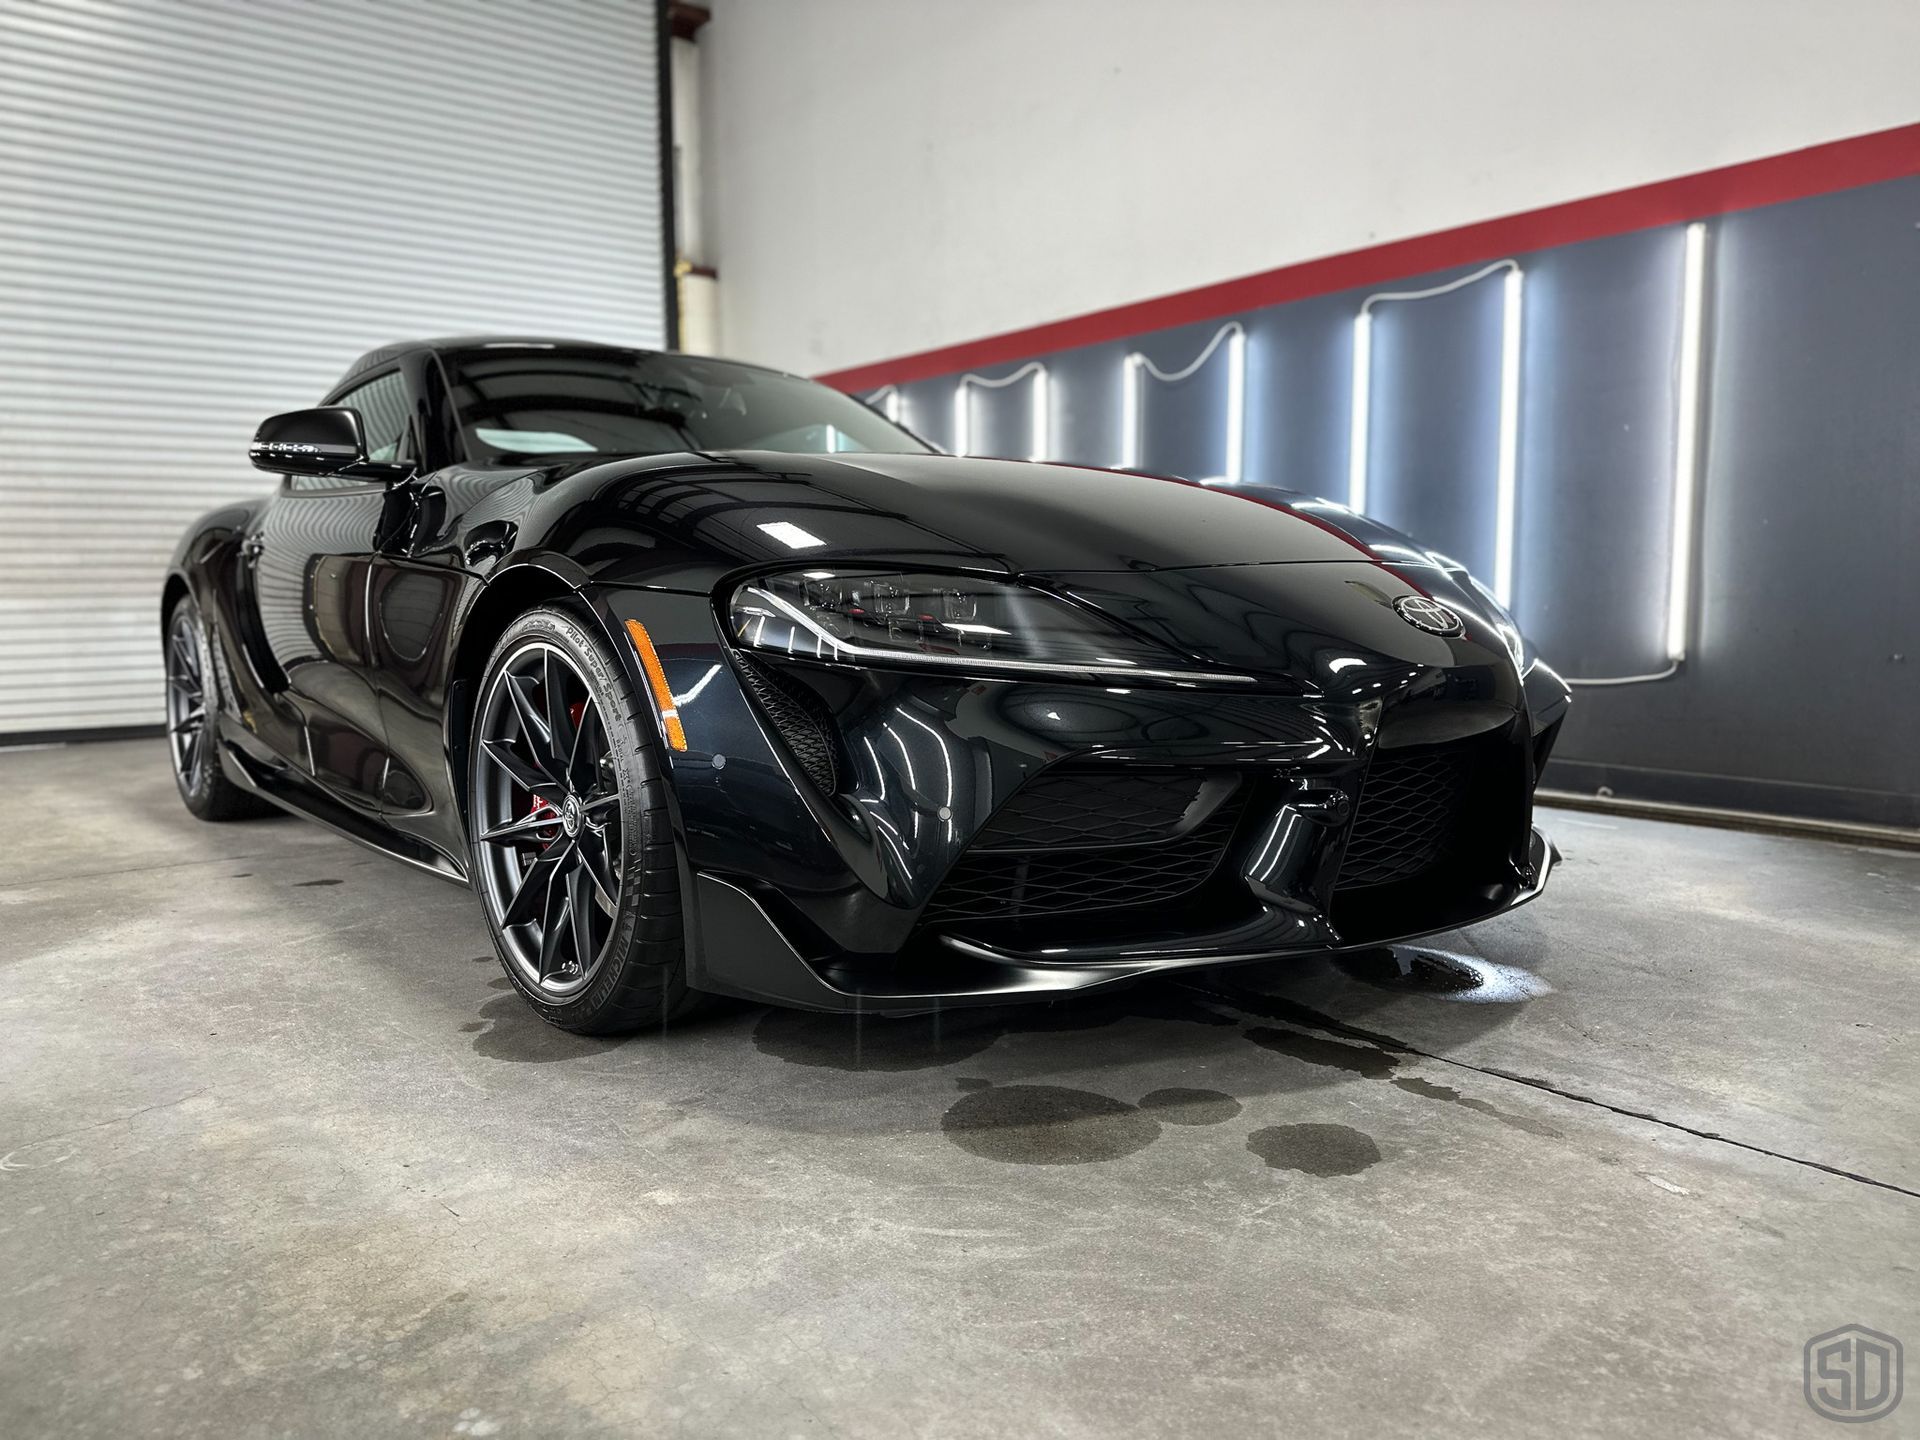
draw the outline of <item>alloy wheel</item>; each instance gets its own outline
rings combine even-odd
[[[563,1000],[585,988],[604,962],[618,915],[623,853],[619,791],[604,719],[583,675],[569,655],[546,641],[528,641],[500,664],[483,698],[473,741],[471,819],[477,846],[477,886],[521,980],[545,999]]]
[[[205,688],[198,634],[191,606],[180,607],[168,631],[165,660],[167,732],[175,774],[182,790],[190,793],[198,789],[208,760]]]

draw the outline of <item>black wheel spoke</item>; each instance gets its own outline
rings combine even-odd
[[[557,806],[564,798],[564,787],[552,779],[544,772],[515,754],[504,740],[485,739],[482,747],[486,756],[507,773],[519,785],[539,798]]]
[[[596,707],[589,700],[582,710],[567,763],[566,771],[568,782],[575,792],[584,795],[590,793],[596,780],[602,750]]]
[[[551,732],[546,719],[529,693],[534,683],[526,677],[508,675],[506,679],[506,688],[521,722],[523,746],[533,757],[534,764],[557,783],[563,777],[552,761],[554,750]]]
[[[592,941],[592,885],[581,864],[576,862],[566,873],[567,912],[571,922],[572,942],[578,972],[584,974],[591,968],[597,948]]]
[[[540,917],[552,877],[571,851],[571,842],[562,837],[537,857],[518,883],[518,887],[503,914],[501,924],[505,928],[525,924]]]
[[[616,903],[616,884],[609,861],[605,836],[590,829],[582,832],[578,846],[582,868],[610,914],[614,910]]]
[[[543,899],[538,974],[542,981],[561,972],[561,959],[566,943],[568,910],[568,888],[561,882],[561,871],[557,868],[547,874]]]
[[[523,844],[530,838],[538,838],[538,831],[557,828],[560,822],[553,813],[544,813],[530,816],[496,825],[480,833],[477,838],[484,842],[507,844]]]
[[[563,768],[575,747],[575,735],[565,683],[566,670],[563,664],[557,667],[553,653],[548,651],[543,658],[543,685],[550,752],[556,779],[564,777]]]

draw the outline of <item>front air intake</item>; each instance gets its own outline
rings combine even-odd
[[[1182,899],[1205,884],[1220,866],[1245,804],[1239,779],[1231,773],[1169,767],[1164,770],[1062,769],[1044,774],[1017,793],[996,812],[933,895],[921,918],[928,923],[968,920],[1014,920],[1160,906]]]
[[[799,683],[738,654],[734,657],[746,690],[808,779],[823,792],[830,795],[838,789],[840,768],[831,720],[818,696]]]
[[[1421,876],[1448,862],[1457,852],[1467,824],[1478,749],[1471,745],[1458,744],[1376,754],[1367,775],[1339,874],[1338,889],[1349,890],[1392,884]]]

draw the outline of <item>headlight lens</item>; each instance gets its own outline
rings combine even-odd
[[[1052,673],[1190,684],[1250,684],[1253,677],[1183,669],[1178,658],[1091,611],[1031,587],[972,575],[812,568],[757,578],[736,587],[727,609],[733,638],[743,646],[790,655],[851,663],[959,669],[975,673]]]

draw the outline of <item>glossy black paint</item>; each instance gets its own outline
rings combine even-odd
[[[668,754],[694,985],[805,1006],[906,1008],[1105,984],[1146,970],[1364,943],[1465,922],[1532,898],[1552,857],[1530,822],[1532,783],[1569,701],[1566,687],[1542,664],[1522,675],[1485,604],[1460,571],[1398,534],[1323,502],[1253,486],[1219,490],[1147,475],[926,454],[903,433],[901,454],[687,453],[532,465],[469,462],[438,354],[482,342],[464,339],[387,347],[355,365],[328,402],[387,372],[406,381],[408,434],[386,484],[340,474],[203,516],[176,550],[167,595],[191,589],[210,625],[221,761],[232,779],[341,831],[453,879],[465,879],[464,765],[474,686],[495,637],[526,607],[563,599],[594,617],[641,694],[648,693],[623,625],[636,618],[650,631],[673,690],[689,748]],[[769,569],[834,562],[1012,575],[1118,618],[1196,666],[1254,677],[1243,686],[1109,685],[860,668],[757,655],[831,714],[846,774],[832,796],[814,788],[743,687],[721,614],[734,583]],[[1107,766],[1198,763],[1241,778],[1264,826],[1202,917],[1172,916],[1158,935],[1133,922],[921,928],[920,910],[983,823],[1021,784],[1060,761]],[[1370,760],[1385,750],[1480,737],[1502,760],[1476,801],[1504,862],[1473,892],[1408,896],[1374,914],[1342,911],[1332,887]],[[1466,619],[1461,636],[1430,636],[1399,619],[1391,602],[1416,593],[1440,599]],[[819,541],[795,550],[790,526]]]

